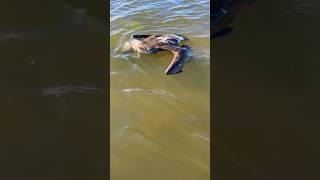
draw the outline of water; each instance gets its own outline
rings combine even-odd
[[[108,131],[106,129],[108,123],[106,110],[108,98],[106,98],[107,86],[106,76],[108,71],[106,67],[107,47],[104,23],[88,11],[81,9],[66,9],[60,2],[69,3],[65,1],[50,1],[45,2],[40,0],[22,1],[13,0],[5,2],[6,6],[0,6],[2,28],[0,32],[0,96],[1,102],[0,106],[1,126],[0,134],[1,138],[1,170],[0,179],[53,180],[75,179],[80,180],[97,179],[108,176],[106,168],[108,155],[106,145]],[[105,9],[100,3],[93,7],[93,12],[101,12]]]
[[[210,157],[210,110],[210,59],[210,41],[209,36],[210,32],[209,1],[198,0],[178,1],[163,0],[159,1],[129,1],[111,0],[110,5],[111,14],[110,21],[110,33],[111,37],[110,48],[111,53],[110,68],[110,76],[111,120],[110,124],[111,148],[111,180],[118,180],[159,180],[180,180],[209,179]],[[164,52],[154,55],[142,55],[139,59],[135,55],[125,56],[120,52],[123,45],[132,33],[142,34],[147,33],[178,33],[189,37],[192,41],[184,43],[191,46],[193,51],[193,59],[185,64],[183,73],[170,76],[164,74],[165,69],[172,59],[172,53]]]
[[[319,29],[320,2],[315,0],[271,0],[269,1],[256,1],[254,5],[243,9],[232,24],[235,29],[232,34],[215,40],[211,73],[214,78],[214,98],[213,105],[216,109],[213,133],[215,149],[214,160],[216,171],[214,179],[276,179],[319,179],[318,169],[319,155],[319,126],[319,92],[320,88],[319,81]]]

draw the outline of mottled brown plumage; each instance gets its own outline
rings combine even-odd
[[[155,34],[151,35],[132,35],[129,41],[129,46],[127,51],[133,51],[139,53],[150,54],[165,50],[172,52],[174,56],[171,62],[164,72],[167,74],[173,74],[177,73],[182,72],[182,68],[184,63],[184,59],[186,55],[186,51],[190,51],[190,48],[186,46],[179,46],[179,42],[181,41],[188,40],[185,36],[172,34]]]

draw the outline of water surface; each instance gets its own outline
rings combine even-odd
[[[105,27],[103,21],[95,16],[93,12],[104,12],[103,4],[90,4],[91,11],[86,8],[67,8],[60,3],[70,3],[70,1],[43,1],[37,0],[25,1],[11,0],[4,2],[5,6],[0,7],[0,19],[1,23],[0,38],[0,53],[1,57],[0,66],[0,109],[1,123],[0,136],[1,146],[0,150],[1,162],[1,168],[0,179],[51,180],[57,179],[62,180],[69,179],[85,180],[102,178],[107,176],[107,153],[106,143],[108,139],[106,127],[108,122],[106,111],[108,98],[106,98],[107,86],[106,76],[108,72],[106,66],[107,49]]]
[[[180,1],[141,1],[135,0],[129,1],[111,0],[110,32],[111,38],[110,46],[111,56],[110,66],[111,128],[111,180],[118,180],[159,180],[179,180],[209,179],[210,157],[210,114],[209,110],[210,100],[210,60],[210,40],[209,1],[198,0]],[[193,59],[185,64],[183,73],[170,76],[164,74],[165,69],[172,59],[172,53],[164,52],[154,55],[142,55],[139,59],[135,55],[123,56],[120,51],[122,46],[132,33],[177,33],[185,35],[191,39],[187,44],[193,48]]]
[[[280,1],[273,0],[269,1],[256,1],[253,6],[245,8],[238,15],[232,25],[235,29],[232,34],[215,40],[212,67],[214,100],[212,103],[215,108],[213,130],[213,140],[215,147],[214,161],[216,169],[215,179],[244,179],[248,180],[283,179],[319,179],[317,167],[315,163],[319,162],[319,134],[319,91],[320,87],[319,62],[320,58],[319,51],[319,27],[320,2],[316,0],[286,0]]]

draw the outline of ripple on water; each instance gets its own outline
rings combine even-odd
[[[153,95],[166,96],[174,98],[176,98],[178,97],[173,94],[162,89],[148,89],[132,88],[126,88],[121,90],[123,91],[121,92],[128,93],[140,93],[148,95]]]
[[[50,87],[42,88],[41,94],[44,95],[53,95],[58,96],[71,93],[79,93],[92,94],[96,93],[101,92],[101,90],[97,88],[93,87],[81,86],[70,86],[66,85],[64,86],[60,86]]]

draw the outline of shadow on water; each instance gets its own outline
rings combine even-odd
[[[21,1],[13,0],[6,3],[0,9],[1,28],[0,33],[0,48],[1,60],[0,64],[1,130],[1,148],[0,152],[1,160],[1,170],[0,179],[30,179],[34,180],[65,179],[97,179],[107,177],[106,162],[107,153],[105,146],[107,139],[106,102],[107,66],[107,48],[105,26],[101,16],[105,10],[104,3],[81,5],[80,1]]]
[[[319,1],[295,1],[291,0],[281,1],[258,1],[251,7],[241,12],[233,24],[234,32],[224,37],[215,40],[212,71],[214,95],[213,105],[215,109],[214,115],[215,121],[213,126],[215,149],[214,159],[216,172],[213,176],[218,179],[319,179],[316,163],[320,160],[319,152],[320,148],[317,142],[320,136],[318,131],[319,121],[318,105],[319,101],[319,59],[320,59],[318,42],[320,6]]]

